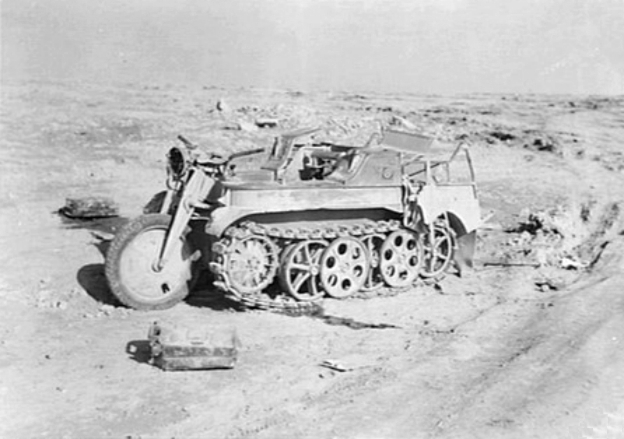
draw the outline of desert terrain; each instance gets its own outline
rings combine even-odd
[[[112,86],[65,82],[3,83],[1,100],[0,195],[0,436],[8,438],[346,438],[612,438],[624,436],[624,97],[484,94],[459,95],[314,93],[283,90],[131,84]],[[209,284],[198,285],[186,302],[166,311],[139,312],[119,305],[108,290],[103,265],[107,245],[124,221],[138,215],[153,195],[165,188],[165,154],[181,133],[206,150],[222,153],[269,146],[274,135],[300,127],[320,125],[328,137],[361,145],[379,127],[407,123],[444,144],[469,143],[474,160],[484,221],[479,231],[474,269],[460,278],[452,274],[436,284],[420,284],[395,294],[364,296],[323,302],[326,315],[384,326],[366,327],[332,324],[340,321],[240,310]],[[153,321],[209,326],[218,330],[235,330],[242,343],[237,366],[232,370],[165,372],[147,363],[147,330]],[[121,217],[103,221],[71,221],[57,214],[68,197],[107,196],[118,202]],[[279,120],[277,128],[257,128],[253,122],[262,116]],[[320,366],[327,359],[347,366],[344,372]]]

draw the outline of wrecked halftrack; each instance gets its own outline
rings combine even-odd
[[[460,271],[471,264],[480,213],[472,164],[467,146],[461,144],[444,160],[433,160],[432,139],[418,134],[387,130],[373,136],[365,146],[348,146],[313,142],[316,128],[280,135],[269,150],[248,151],[227,157],[204,153],[181,136],[182,146],[172,148],[168,154],[168,189],[158,212],[137,217],[118,232],[109,249],[106,261],[106,275],[112,291],[125,305],[139,309],[165,309],[184,299],[198,273],[208,267],[213,274],[214,284],[228,297],[249,307],[276,309],[296,309],[313,303],[325,296],[345,298],[361,291],[371,291],[384,286],[392,288],[411,286],[419,277],[438,278],[451,269]]]

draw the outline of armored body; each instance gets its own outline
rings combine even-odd
[[[239,153],[227,158],[212,154],[203,157],[194,145],[182,138],[184,146],[173,148],[168,155],[169,188],[159,213],[144,215],[130,222],[116,236],[107,254],[106,273],[112,292],[126,305],[140,309],[160,309],[172,306],[188,294],[190,284],[199,270],[207,267],[214,275],[214,285],[229,297],[250,307],[275,308],[296,308],[328,296],[342,299],[361,291],[410,286],[419,277],[439,277],[452,268],[459,270],[471,265],[476,230],[480,217],[474,173],[468,149],[460,144],[447,160],[434,159],[430,153],[432,139],[418,134],[396,131],[384,131],[374,135],[363,147],[313,142],[315,128],[286,134],[276,138],[271,148]]]

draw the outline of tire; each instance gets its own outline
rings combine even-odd
[[[171,221],[171,216],[163,214],[148,214],[140,216],[126,224],[115,237],[108,250],[106,259],[105,272],[111,291],[126,306],[139,310],[160,310],[173,307],[188,295],[193,274],[193,252],[188,242],[184,240],[176,251],[172,253],[164,267],[159,271],[154,270],[154,266]]]

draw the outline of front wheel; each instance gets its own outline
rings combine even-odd
[[[157,269],[157,262],[171,219],[170,215],[160,214],[148,214],[139,217],[126,224],[118,233],[108,249],[105,268],[106,277],[113,293],[124,305],[141,310],[153,310],[170,308],[185,298],[189,291],[189,283],[192,277],[193,253],[188,242],[184,238],[170,256],[164,267]]]

